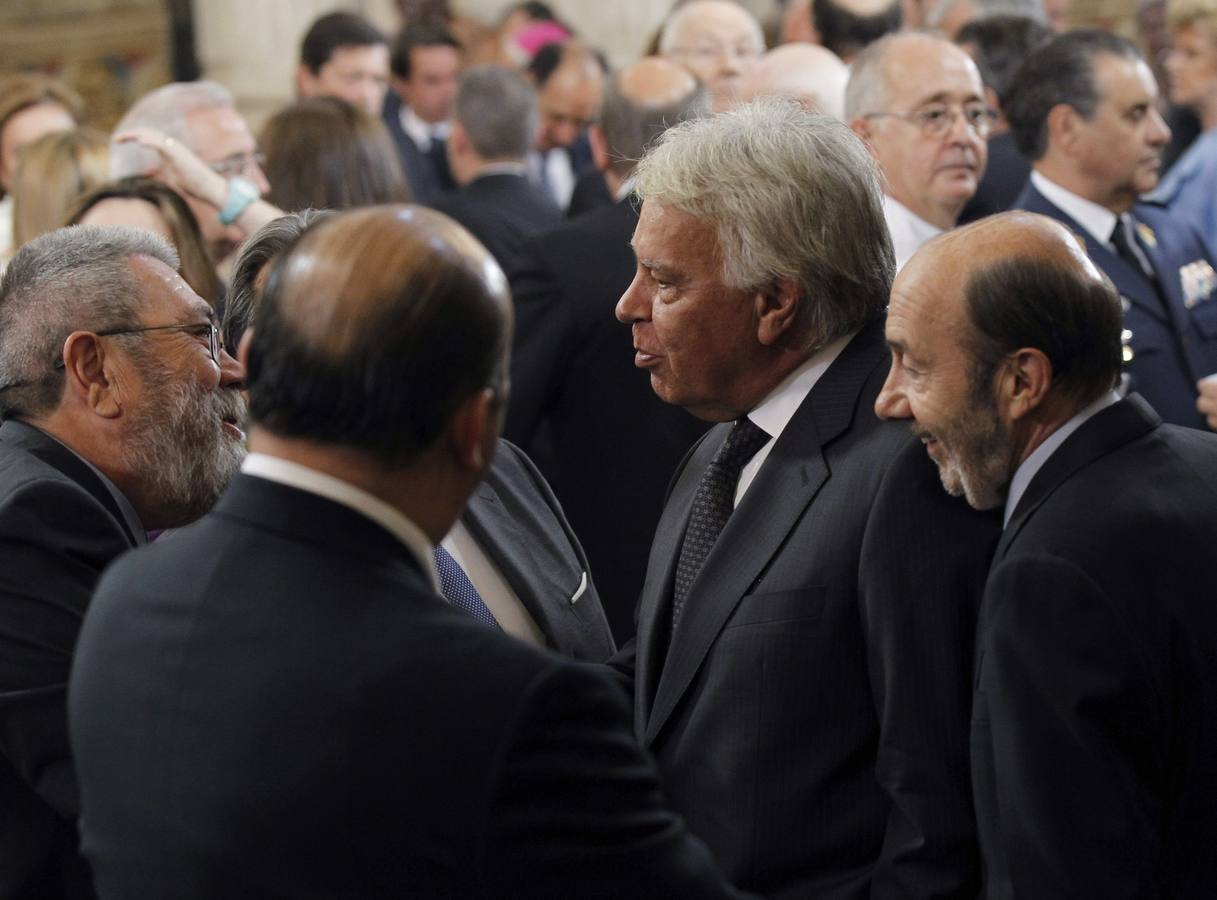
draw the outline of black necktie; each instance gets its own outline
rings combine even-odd
[[[1130,241],[1122,219],[1118,218],[1109,240],[1115,248],[1118,256],[1135,270],[1156,281],[1154,273],[1147,271],[1140,257],[1134,249]]]
[[[482,623],[495,628],[500,627],[479,593],[463,569],[447,550],[441,546],[436,546],[434,553],[434,565],[440,581],[442,593],[454,607],[461,609]]]
[[[690,589],[734,508],[734,496],[742,468],[771,437],[747,418],[737,419],[732,429],[703,474],[696,492],[689,521],[684,536],[676,570],[672,609],[672,630],[674,634]]]

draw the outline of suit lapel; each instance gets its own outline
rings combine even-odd
[[[1137,234],[1137,241],[1151,263],[1163,292],[1162,300],[1166,306],[1165,314],[1168,315],[1174,327],[1174,333],[1181,336],[1189,333],[1189,319],[1182,292],[1182,284],[1176,259],[1166,252],[1164,248],[1156,244],[1152,246]]]
[[[508,513],[494,488],[484,482],[476,489],[477,502],[468,503],[461,519],[482,550],[495,564],[530,615],[540,627],[551,647],[559,646],[556,638],[562,624],[554,621],[552,611],[558,605],[538,602],[538,597],[549,596],[569,599],[571,590],[543,560],[532,552],[532,543]]]
[[[643,734],[647,743],[654,740],[688,688],[715,640],[743,597],[750,592],[767,565],[830,476],[823,449],[850,425],[856,412],[858,396],[871,372],[888,356],[881,339],[882,323],[875,323],[856,336],[810,392],[776,442],[738,508],[732,514],[692,587],[679,629],[671,641],[655,695],[655,702]],[[666,548],[663,597],[669,596],[676,555],[703,464],[696,468],[697,478],[689,478],[688,498],[681,497],[682,513],[676,528],[667,529],[678,537]],[[715,450],[723,439],[713,441]]]
[[[1161,420],[1144,399],[1135,393],[1101,411],[1084,423],[1052,454],[1032,479],[1014,511],[1010,521],[1004,530],[994,558],[994,565],[1002,559],[1022,528],[1054,490],[1076,472],[1103,456],[1137,438],[1161,424]]]

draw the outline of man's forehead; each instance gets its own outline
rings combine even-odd
[[[177,272],[161,260],[142,254],[132,256],[132,266],[147,286],[145,297],[149,306],[171,308],[174,312],[188,313],[200,319],[211,318],[213,313],[212,309],[185,281]]]
[[[983,84],[974,62],[959,48],[934,38],[895,47],[884,71],[888,89],[893,98],[900,97],[906,105],[914,107],[935,102],[954,102],[983,98]]]
[[[186,116],[192,149],[203,161],[211,163],[218,162],[234,155],[252,153],[256,147],[254,139],[243,117],[232,107],[214,107],[192,111]]]

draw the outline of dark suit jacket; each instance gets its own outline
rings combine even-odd
[[[654,768],[631,737],[626,699],[601,672],[504,636],[454,609],[433,592],[417,561],[397,538],[352,509],[285,485],[241,474],[201,523],[123,559],[103,577],[82,631],[69,696],[71,734],[81,784],[83,845],[102,897],[399,898],[728,896],[705,849],[664,806]]]
[[[1214,601],[1213,548],[1217,527],[1217,435],[1163,425],[1144,401],[1133,395],[1086,422],[1057,449],[1031,481],[1000,541],[983,601],[977,648],[972,763],[989,898],[1197,898],[1217,897],[1217,607]]]
[[[1017,200],[1027,183],[1031,169],[1030,162],[1020,153],[1012,133],[1004,133],[990,138],[987,143],[988,159],[985,171],[979,183],[975,194],[960,213],[957,224],[961,225],[1010,209]]]
[[[764,895],[788,898],[976,897],[980,876],[966,758],[975,611],[999,527],[995,516],[977,514],[943,491],[935,467],[904,424],[877,420],[872,405],[890,365],[879,322],[857,335],[820,379],[780,436],[692,585],[679,628],[665,653],[676,559],[699,480],[731,425],[715,426],[679,469],[658,527],[639,610],[636,669],[636,727],[656,757],[673,804],[737,883]]]
[[[631,197],[548,230],[529,241],[510,279],[517,316],[511,370],[512,388],[504,434],[527,449],[550,480],[587,552],[613,632],[622,643],[634,633],[634,612],[665,490],[677,463],[706,428],[705,423],[655,397],[647,375],[634,366],[631,329],[615,320],[614,307],[634,276],[635,260],[629,245],[638,216]]]
[[[1083,238],[1090,259],[1108,276],[1127,303],[1124,320],[1125,327],[1132,332],[1131,345],[1135,355],[1128,367],[1133,389],[1142,394],[1166,422],[1205,429],[1204,418],[1196,408],[1196,381],[1217,371],[1217,291],[1211,291],[1190,308],[1186,307],[1181,268],[1197,261],[1217,265],[1209,259],[1200,238],[1187,226],[1172,220],[1166,211],[1146,204],[1138,204],[1133,214],[1154,231],[1155,245],[1138,240],[1156,272],[1165,294],[1166,309],[1146,274],[1122,261],[1028,183],[1015,207],[1043,214],[1061,221]]]
[[[523,244],[530,236],[561,221],[561,211],[536,188],[531,185],[525,175],[500,173],[478,177],[454,192],[434,198],[430,203],[433,208],[453,218],[471,232],[491,253],[505,272],[510,271]]]
[[[385,103],[382,113],[382,119],[396,147],[409,187],[412,202],[425,204],[442,193],[453,190],[457,187],[441,145],[428,153],[424,153],[402,127],[400,117],[402,105],[401,99],[392,89],[386,93]]]
[[[506,441],[501,441],[486,477],[470,498],[461,520],[485,553],[494,562],[546,638],[547,646],[567,656],[590,662],[605,662],[614,651],[613,639],[582,547],[548,484],[523,452]]]
[[[88,871],[77,850],[77,789],[68,745],[65,693],[75,640],[91,593],[104,566],[142,539],[130,531],[113,496],[92,469],[64,446],[37,429],[15,420],[0,425],[0,856],[0,899],[92,897]]]

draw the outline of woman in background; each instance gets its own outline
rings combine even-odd
[[[290,211],[312,208],[339,210],[368,205],[407,202],[408,192],[396,150],[382,123],[346,102],[333,97],[317,97],[295,103],[272,116],[258,141],[266,157],[265,172],[271,188],[266,200],[283,210]]]
[[[11,184],[13,203],[14,246],[18,247],[32,239],[62,226],[80,197],[109,180],[109,137],[101,131],[88,127],[79,127],[71,130],[48,133],[24,147],[19,155],[15,174]]]

